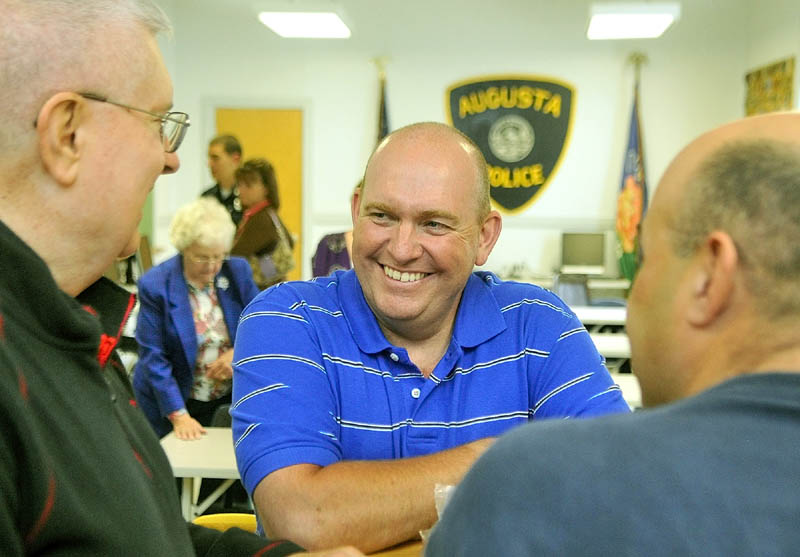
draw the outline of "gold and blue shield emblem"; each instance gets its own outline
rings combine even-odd
[[[477,144],[487,161],[491,198],[495,205],[506,212],[518,212],[532,204],[547,187],[559,166],[569,141],[575,96],[573,87],[563,82],[536,76],[492,76],[459,82],[448,88],[446,94],[447,114],[450,123]]]

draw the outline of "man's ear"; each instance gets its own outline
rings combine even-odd
[[[358,216],[360,208],[362,189],[363,191],[363,186],[354,191],[351,197],[351,218],[353,226],[355,226]]]
[[[87,115],[85,102],[79,95],[69,92],[61,92],[54,95],[47,100],[39,112],[36,125],[40,155],[44,169],[61,186],[71,186],[77,179],[79,162],[81,155],[81,143],[78,136],[80,126],[84,124]]]
[[[738,250],[733,240],[725,231],[715,230],[708,235],[695,254],[689,277],[689,285],[692,290],[690,294],[690,303],[687,315],[689,322],[696,326],[701,327],[709,325],[732,304],[739,259]]]
[[[492,210],[485,219],[481,227],[479,234],[479,243],[475,261],[475,265],[480,266],[486,262],[495,244],[499,237],[502,227],[502,219],[500,215],[496,210]]]

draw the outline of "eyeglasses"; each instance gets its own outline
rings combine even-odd
[[[227,255],[215,256],[206,256],[186,255],[187,259],[192,263],[201,265],[204,264],[212,264],[214,265],[222,263],[229,260],[231,256]]]
[[[169,112],[162,114],[154,113],[146,110],[109,100],[105,97],[92,93],[77,93],[85,99],[106,103],[123,108],[146,114],[160,120],[161,124],[160,133],[166,153],[171,153],[175,152],[182,142],[187,130],[190,125],[190,119],[188,114],[181,112]]]

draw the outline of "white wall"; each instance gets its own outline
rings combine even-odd
[[[547,273],[557,264],[559,231],[611,229],[631,104],[633,72],[626,60],[632,51],[644,52],[650,61],[642,68],[641,109],[647,175],[651,192],[670,159],[687,141],[708,128],[743,115],[745,72],[754,66],[797,53],[800,43],[797,0],[763,0],[757,4],[748,0],[684,0],[682,19],[660,39],[649,41],[587,41],[584,36],[589,1],[504,0],[493,3],[475,0],[402,0],[341,0],[353,24],[354,37],[347,41],[281,40],[258,22],[248,0],[168,0],[164,3],[176,27],[175,42],[165,48],[175,87],[175,106],[192,114],[193,126],[181,150],[182,168],[178,175],[161,179],[155,194],[155,245],[166,246],[166,228],[174,211],[210,183],[205,157],[207,142],[214,133],[213,106],[223,104],[230,106],[303,107],[307,139],[304,155],[304,275],[308,276],[308,260],[321,234],[349,227],[348,197],[374,144],[377,110],[377,73],[371,58],[387,56],[389,119],[392,128],[423,120],[445,121],[444,92],[451,83],[476,76],[507,73],[543,75],[572,83],[576,90],[576,107],[571,139],[558,172],[543,195],[525,212],[504,218],[504,232],[487,266],[499,270],[512,263],[525,262],[534,272]]]
[[[800,4],[795,0],[772,0],[769,4],[771,9],[757,9],[755,1],[750,7],[750,13],[748,19],[748,34],[747,69],[752,70],[791,56],[795,56],[794,105],[794,109],[800,107],[800,57]]]

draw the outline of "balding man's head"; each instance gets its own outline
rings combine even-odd
[[[363,183],[367,188],[370,178],[370,172],[373,167],[373,161],[383,156],[386,151],[405,149],[412,145],[421,146],[427,151],[444,153],[455,147],[456,152],[459,148],[465,156],[464,160],[474,168],[475,198],[478,220],[483,221],[491,210],[488,177],[485,160],[479,149],[469,138],[453,127],[438,122],[423,122],[409,125],[394,131],[381,141],[373,153],[368,162]],[[413,165],[413,159],[408,161]],[[457,158],[453,162],[458,164]]]
[[[800,303],[796,277],[800,269],[800,153],[800,114],[779,114],[745,119],[718,128],[694,140],[672,161],[660,182],[642,226],[643,259],[628,298],[627,330],[631,345],[631,363],[641,385],[644,405],[659,404],[692,395],[732,376],[775,368],[773,358],[788,346],[796,346],[796,326]]]
[[[352,252],[353,265],[365,298],[390,342],[401,344],[404,340],[430,338],[452,327],[462,294],[475,265],[485,264],[501,230],[501,215],[488,209],[488,191],[486,166],[477,148],[455,130],[441,124],[425,123],[406,127],[391,134],[379,145],[368,164],[363,188],[355,193],[351,206],[354,225]]]
[[[796,278],[800,272],[800,194],[800,114],[784,113],[749,118],[724,126],[702,136],[688,146],[669,167],[663,180],[664,196],[672,201],[671,233],[676,251],[683,256],[690,256],[712,230],[723,230],[735,240],[749,289],[764,301],[765,310],[776,315],[800,312],[800,294],[796,286]]]

